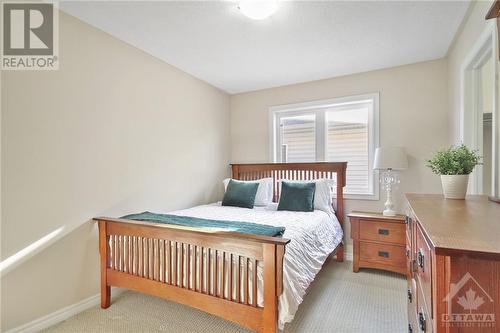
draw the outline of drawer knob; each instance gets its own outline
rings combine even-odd
[[[378,234],[381,235],[389,235],[389,230],[387,229],[378,229]]]
[[[422,249],[419,249],[418,253],[417,254],[417,261],[418,267],[420,267],[424,272],[424,254]]]
[[[418,316],[419,327],[422,332],[425,332],[426,330],[426,320],[425,316],[422,311],[419,311]]]
[[[378,254],[380,257],[389,258],[389,252],[383,251],[378,251]]]
[[[406,257],[409,258],[410,258],[410,254],[411,252],[409,248],[406,248]]]
[[[413,329],[411,323],[409,323],[408,326],[408,331],[409,333],[413,333]]]
[[[410,289],[407,290],[407,295],[409,303],[412,303],[412,293]]]

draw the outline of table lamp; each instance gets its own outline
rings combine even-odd
[[[398,175],[394,170],[404,170],[408,168],[408,160],[404,148],[400,147],[378,147],[375,152],[374,164],[373,169],[378,170],[385,170],[381,173],[380,182],[385,188],[387,197],[385,204],[385,208],[383,212],[383,216],[395,216],[394,205],[392,199],[392,188],[393,184],[398,184],[400,181]]]

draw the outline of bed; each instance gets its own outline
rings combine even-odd
[[[310,180],[324,178],[335,180],[334,205],[331,214],[322,211],[306,212],[277,211],[275,205],[250,209],[231,207],[223,207],[218,203],[168,213],[174,215],[233,221],[240,221],[285,226],[284,237],[271,237],[217,230],[202,229],[104,217],[95,218],[99,225],[99,241],[101,260],[101,308],[110,307],[110,287],[115,286],[161,297],[199,309],[232,321],[258,332],[275,332],[287,322],[291,321],[307,289],[329,254],[335,252],[338,262],[343,260],[342,228],[343,216],[343,188],[345,184],[346,162],[320,162],[313,163],[232,164],[232,177],[241,180],[252,180],[269,177],[273,178],[273,201],[278,203],[280,194],[279,182],[283,179],[298,180]]]

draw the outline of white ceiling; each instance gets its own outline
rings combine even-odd
[[[312,2],[299,2],[281,1],[277,12],[270,18],[260,21],[248,19],[239,12],[236,2],[109,2],[60,2],[61,9],[127,42],[229,93],[236,93],[350,74],[440,58],[445,55],[469,5],[469,1],[337,2],[330,1]]]

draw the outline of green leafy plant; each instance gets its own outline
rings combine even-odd
[[[480,163],[481,156],[480,158],[477,151],[471,150],[466,146],[462,144],[462,145],[438,151],[431,159],[427,161],[427,166],[430,167],[433,172],[440,175],[464,175],[469,174],[473,171],[474,167]]]

